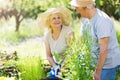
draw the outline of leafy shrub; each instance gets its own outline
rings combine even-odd
[[[70,80],[92,80],[92,76],[94,68],[94,65],[92,65],[93,59],[91,55],[89,46],[88,42],[85,41],[85,42],[81,40],[77,39],[75,39],[72,43],[71,41],[70,47],[66,52],[68,55],[67,63],[67,67],[69,70],[69,71],[66,75],[68,76]]]
[[[20,71],[20,75],[19,75],[22,80],[38,80],[45,76],[43,67],[42,63],[42,59],[41,61],[40,57],[35,57],[31,56],[33,57],[27,57],[21,58],[18,62],[17,66]]]

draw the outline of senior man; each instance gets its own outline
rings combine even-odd
[[[95,7],[95,1],[93,0],[72,0],[71,3],[71,5],[75,7],[76,11],[80,14],[83,19],[82,20],[82,25],[83,23],[81,30],[81,34],[83,37],[84,39],[84,34],[87,33],[88,33],[90,38],[89,38],[91,42],[91,53],[96,61],[96,68],[94,72],[94,80],[115,80],[116,74],[117,69],[120,64],[120,52],[118,43],[115,30],[114,27],[114,25],[112,21],[108,15],[102,11],[96,8]]]

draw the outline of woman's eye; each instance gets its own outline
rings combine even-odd
[[[60,17],[57,18],[60,19]]]
[[[54,20],[57,18],[53,17],[53,21]]]

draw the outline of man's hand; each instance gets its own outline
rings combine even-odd
[[[95,71],[94,73],[93,80],[100,80],[100,72],[99,71]]]

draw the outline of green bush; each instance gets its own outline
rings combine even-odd
[[[92,76],[94,69],[94,63],[92,66],[92,62],[94,62],[90,52],[90,47],[88,46],[90,46],[86,40],[84,41],[77,39],[75,39],[72,43],[71,41],[70,48],[65,52],[67,53],[69,58],[68,57],[67,64],[67,68],[70,69],[68,73],[66,74],[69,78],[71,80],[92,80],[93,76]]]
[[[117,31],[117,36],[118,42],[120,45],[120,31]]]
[[[45,76],[44,69],[43,68],[44,66],[42,64],[42,59],[41,61],[40,57],[35,57],[31,56],[33,57],[25,57],[20,59],[17,64],[17,67],[20,72],[20,75],[19,75],[22,80],[38,80]]]
[[[120,1],[118,0],[105,0],[107,1],[101,0],[96,0],[96,6],[100,9],[107,13],[108,15],[113,17],[117,20],[119,20],[120,18]]]

